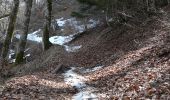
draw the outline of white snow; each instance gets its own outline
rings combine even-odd
[[[64,45],[74,39],[74,35],[70,35],[68,36],[54,36],[49,38],[49,41],[53,44],[63,45],[64,46],[66,51],[69,52],[74,52],[81,48],[82,46],[83,45],[77,46],[72,46]]]
[[[29,57],[30,57],[30,54],[27,54],[27,56],[26,54],[24,58]]]
[[[69,42],[74,39],[74,36],[75,34],[67,36],[53,36],[49,38],[49,41],[53,44],[63,45],[65,47],[65,50],[69,52],[74,52],[81,48],[82,46],[83,45],[77,46],[72,46],[64,45],[65,44]],[[41,43],[42,41],[42,37],[39,37],[38,34],[41,30],[41,29],[38,30],[32,33],[28,34],[27,38],[28,40],[37,42]],[[20,39],[21,35],[20,37],[20,34],[16,34],[15,37],[18,39]]]
[[[14,55],[15,55],[15,51],[11,49],[9,52],[8,59],[9,59],[9,63],[14,63],[16,59],[11,57]]]
[[[49,38],[49,41],[53,44],[64,45],[66,43],[70,42],[73,38],[74,35],[71,35],[67,36],[54,36]]]
[[[77,46],[70,46],[64,45],[66,51],[69,52],[75,52],[81,48],[82,46],[83,45]]]
[[[20,39],[20,34],[15,34],[15,37],[18,39]]]
[[[75,30],[76,32],[74,33],[84,32],[86,30],[85,27],[87,27],[87,29],[93,28],[98,24],[99,24],[99,21],[98,21],[91,19],[83,23],[84,22],[79,21],[75,18],[73,17],[68,19],[64,19],[62,16],[62,18],[56,19],[54,20],[57,22],[58,26],[61,27],[70,27],[70,28]],[[55,25],[56,23],[55,23],[53,23],[52,26],[57,26]],[[63,31],[63,29],[60,30]]]
[[[8,59],[12,59],[12,55],[16,54],[15,53],[15,51],[11,49],[9,52],[9,54]]]
[[[95,67],[91,69],[87,69],[84,71],[82,72],[84,73],[93,72],[99,70],[105,66],[98,66],[96,67]]]
[[[98,97],[102,95],[102,96],[106,96],[102,94],[95,94],[93,93],[96,89],[93,87],[88,86],[85,82],[86,80],[87,82],[87,79],[81,75],[77,74],[75,71],[75,69],[77,68],[73,67],[71,69],[67,71],[63,74],[65,83],[70,85],[78,89],[80,91],[72,97],[72,100],[98,100]],[[90,72],[95,71],[100,69],[104,66],[98,66],[94,68],[90,70],[89,68],[88,72]]]
[[[16,59],[12,59],[9,63],[15,63]]]
[[[30,34],[29,33],[27,39],[31,41],[42,42],[42,37],[39,37],[38,34],[41,30],[41,29],[38,30]]]
[[[89,21],[89,25],[88,23],[87,26],[88,29],[96,27],[99,23],[100,22],[92,19],[90,19]]]
[[[99,25],[99,21],[98,21],[91,19],[89,21],[88,20],[86,24],[81,22],[82,21],[77,21],[77,19],[75,18],[64,19],[63,16],[62,18],[56,19],[55,20],[57,23],[59,27],[64,27],[61,29],[62,31],[66,30],[63,28],[67,26],[66,25],[70,24],[69,25],[77,32],[72,33],[72,35],[64,36],[53,36],[49,38],[49,40],[52,44],[56,44],[64,46],[66,51],[70,52],[74,52],[81,48],[82,46],[83,45],[77,46],[72,46],[64,45],[74,39],[74,35],[76,35],[78,33],[83,32],[85,31],[85,27],[87,27],[87,29],[89,29],[95,27],[98,23]],[[34,41],[40,43],[42,42],[42,36],[39,36],[39,35],[41,31],[41,29],[38,29],[38,30],[32,33],[28,34],[27,39],[27,40]],[[21,35],[22,34],[17,34],[14,36],[18,39],[20,39]]]
[[[64,20],[63,16],[62,18],[56,19],[58,26],[63,27],[65,25],[66,21],[67,20]]]
[[[41,30],[42,29],[38,29],[38,30],[32,33],[28,34],[27,39],[31,41],[40,42],[42,42],[42,37],[39,37],[38,34]],[[17,34],[14,36],[18,39],[20,39],[21,35],[19,34]]]
[[[9,51],[8,60],[9,58],[9,63],[15,63],[16,59],[14,58],[12,58],[12,56],[15,57],[15,51],[11,49]],[[26,58],[32,56],[29,54],[27,54],[23,57]],[[26,53],[29,49],[30,51],[30,48],[27,48],[24,52]]]
[[[77,93],[75,96],[74,95],[72,99],[75,100],[98,100],[98,97],[94,94],[87,91],[83,92],[81,92]]]
[[[70,71],[69,69],[64,75],[65,79],[64,80],[66,84],[70,84],[70,85],[75,87],[79,89],[86,86],[85,81],[84,83],[85,79],[83,76],[79,75],[78,74],[74,72],[75,68],[73,66]]]

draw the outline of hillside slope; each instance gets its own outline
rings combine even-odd
[[[55,46],[50,49],[36,58],[35,60],[24,65],[18,66],[11,71],[15,71],[15,76],[5,81],[5,85],[2,86],[0,90],[0,99],[21,99],[26,100],[31,99],[52,100],[50,99],[59,100],[68,100],[73,98],[76,100],[86,99],[113,100],[124,99],[122,100],[139,99],[151,99],[166,100],[170,99],[170,30],[170,21],[169,17],[170,13],[168,11],[169,7],[165,7],[159,16],[154,16],[144,20],[143,22],[138,23],[134,23],[134,21],[130,21],[126,24],[116,25],[111,28],[105,25],[98,26],[95,28],[89,30],[84,34],[80,37],[69,43],[69,45],[82,45],[82,48],[75,52],[71,53],[67,52],[60,46]],[[58,70],[55,70],[59,67],[62,67]]]

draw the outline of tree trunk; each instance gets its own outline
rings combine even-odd
[[[9,23],[6,35],[3,45],[2,53],[2,57],[3,61],[6,61],[6,58],[9,50],[9,46],[11,42],[12,35],[14,30],[15,25],[17,16],[19,5],[19,0],[14,0],[14,6],[10,15],[9,20],[10,20]]]
[[[26,45],[28,32],[30,20],[32,5],[32,1],[34,0],[25,0],[26,6],[25,11],[25,15],[24,13],[25,17],[23,29],[23,33],[21,34],[20,41],[18,48],[16,57],[16,61],[15,64],[19,64],[23,62],[24,61],[23,56],[24,58],[24,52]]]
[[[47,11],[46,20],[44,25],[43,34],[43,50],[48,50],[52,45],[49,40],[49,36],[51,24],[52,8],[52,0],[47,0]]]

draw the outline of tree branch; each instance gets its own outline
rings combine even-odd
[[[0,15],[0,19],[7,17],[11,16],[9,15],[11,14],[6,14],[1,16]]]

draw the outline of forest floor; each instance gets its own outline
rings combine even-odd
[[[80,37],[66,44],[68,45],[81,45],[83,46],[74,52],[68,52],[61,46],[55,45],[49,50],[34,57],[34,60],[25,64],[16,67],[11,71],[15,72],[15,75],[9,79],[4,80],[4,84],[0,86],[0,99],[5,100],[12,100],[10,99],[19,100],[68,100],[72,99],[77,100],[133,100],[140,99],[144,100],[148,99],[161,100],[170,100],[170,20],[169,18],[170,14],[169,10],[170,6],[166,6],[162,11],[160,15],[153,16],[138,23],[134,23],[134,21],[130,21],[121,25],[117,25],[112,28],[105,25],[100,25],[94,28],[90,29],[84,34]],[[33,50],[37,49],[35,46]],[[32,51],[33,53],[37,51]],[[57,70],[60,66],[61,68]]]

